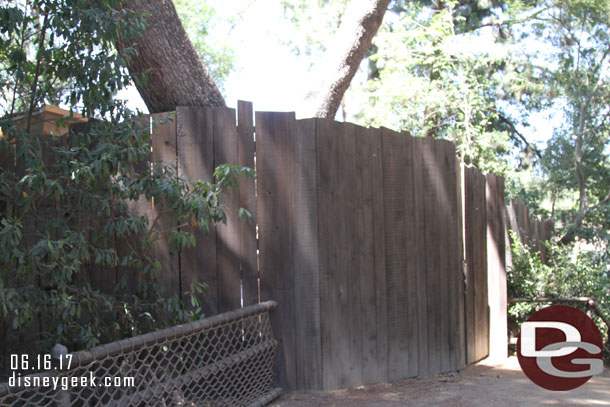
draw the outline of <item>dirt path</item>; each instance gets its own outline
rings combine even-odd
[[[332,406],[341,407],[393,407],[402,406],[425,407],[432,406],[467,407],[516,406],[520,407],[539,406],[610,406],[610,371],[606,370],[603,375],[595,377],[579,388],[568,392],[553,392],[542,389],[530,381],[522,372],[515,357],[511,357],[503,366],[489,366],[483,363],[469,367],[460,373],[443,375],[430,378],[419,378],[350,389],[327,392],[317,392],[285,395],[270,405],[280,407]]]

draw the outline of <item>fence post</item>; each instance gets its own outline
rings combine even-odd
[[[53,360],[56,367],[62,366],[62,368],[66,365],[67,361],[68,349],[63,345],[58,343],[52,348],[51,355]],[[58,407],[68,407],[71,405],[70,394],[69,390],[63,390],[60,386],[57,392],[56,397],[56,401],[55,405]],[[58,375],[60,375],[62,371],[58,371]]]

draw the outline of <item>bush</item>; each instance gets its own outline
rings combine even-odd
[[[561,245],[557,243],[546,243],[549,250],[549,261],[547,265],[541,262],[539,253],[522,244],[517,235],[512,234],[511,241],[513,267],[507,271],[509,299],[523,297],[527,298],[548,297],[552,298],[579,297],[594,297],[602,313],[607,317],[610,313],[610,266],[600,252],[579,242],[569,245]],[[548,305],[539,303],[517,303],[509,305],[509,333],[516,335],[520,324],[536,311]],[[602,333],[602,338],[608,338],[608,328],[599,317],[594,315],[593,319]],[[571,304],[584,309],[583,303]],[[609,360],[608,348],[604,357]]]
[[[191,287],[185,305],[179,295],[164,299],[155,278],[161,270],[151,250],[156,239],[167,238],[175,251],[195,244],[193,231],[206,229],[227,218],[219,199],[221,192],[235,183],[239,175],[250,175],[250,169],[228,166],[217,167],[215,184],[202,181],[190,183],[178,176],[176,168],[158,163],[144,164],[150,152],[147,127],[114,96],[127,84],[148,80],[146,73],[130,76],[122,55],[128,57],[135,52],[130,46],[147,26],[146,16],[135,13],[119,0],[41,0],[0,3],[0,123],[3,136],[0,140],[0,229],[0,348],[5,356],[18,353],[46,353],[56,341],[76,350],[202,316],[199,304],[205,285],[203,281]],[[40,136],[31,124],[32,114],[45,104],[63,105],[97,121],[84,131],[71,135],[69,142],[60,146],[57,139]],[[127,289],[125,280],[120,281],[112,292],[104,293],[91,289],[87,273],[115,272],[116,267],[143,271],[144,277],[136,289]],[[142,199],[154,199],[155,205],[174,219],[176,227],[163,231],[155,221],[126,210],[130,205]],[[118,42],[124,47],[121,56],[114,47]],[[26,125],[16,126],[14,121],[21,118]],[[0,365],[0,376],[6,372],[5,365]],[[121,242],[121,250],[117,252],[115,240]],[[16,163],[18,168],[7,169]]]
[[[219,201],[220,192],[234,184],[240,175],[250,175],[250,169],[224,165],[215,170],[216,184],[202,181],[191,184],[177,175],[175,167],[158,163],[146,164],[150,151],[147,126],[141,124],[125,109],[107,122],[95,122],[88,130],[71,135],[69,147],[55,146],[51,138],[27,133],[5,121],[2,130],[9,135],[0,141],[0,151],[8,154],[14,145],[18,164],[16,171],[3,171],[0,175],[0,206],[4,208],[0,218],[0,340],[6,353],[48,352],[54,343],[60,342],[74,350],[201,317],[200,299],[205,289],[204,281],[191,288],[186,304],[178,294],[165,299],[156,278],[161,271],[160,264],[153,256],[152,247],[156,239],[167,238],[175,252],[195,244],[193,230],[208,230],[211,225],[226,220],[225,208]],[[133,270],[142,270],[144,277],[134,293],[128,290],[124,276],[111,294],[92,290],[87,274],[113,272],[117,266]],[[129,203],[153,198],[157,208],[163,208],[163,215],[173,219],[174,228],[162,231],[152,220],[128,211]],[[118,251],[116,241],[124,243],[129,249]]]

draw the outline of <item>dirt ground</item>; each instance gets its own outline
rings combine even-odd
[[[428,378],[419,378],[329,392],[315,392],[286,394],[269,405],[279,407],[303,407],[307,406],[318,407],[325,406],[348,407],[395,407],[400,406],[427,407],[432,406],[463,407],[517,406],[521,407],[538,406],[610,406],[610,372],[607,368],[603,375],[594,377],[584,385],[574,390],[566,392],[553,392],[542,389],[530,381],[522,372],[515,357],[511,357],[505,364],[498,366],[489,365],[484,361],[468,368],[459,373],[442,375]]]

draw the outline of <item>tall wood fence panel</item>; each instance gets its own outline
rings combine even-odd
[[[280,343],[279,359],[281,384],[289,388],[335,388],[450,371],[463,366],[463,327],[460,322],[463,300],[459,286],[463,283],[459,248],[457,167],[454,146],[446,141],[415,138],[386,129],[369,129],[349,124],[320,119],[297,120],[289,113],[258,112],[256,116],[256,137],[261,295],[262,300],[274,298],[279,305],[274,324]]]
[[[502,362],[508,355],[507,308],[507,290],[506,259],[507,241],[506,210],[503,178],[492,174],[487,174],[486,178],[487,220],[487,264],[489,319],[489,358],[495,362]]]
[[[485,177],[477,168],[469,167],[464,169],[464,235],[466,279],[465,305],[466,321],[466,360],[469,365],[488,356],[489,346],[488,334],[489,330],[488,281],[487,268],[487,229],[486,196],[486,182]]]

